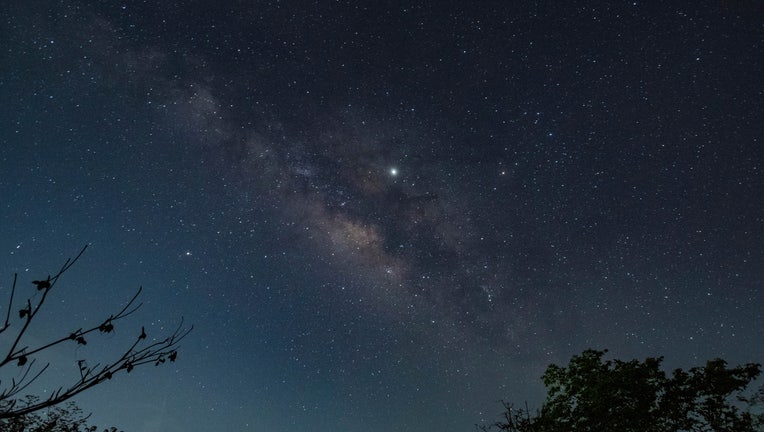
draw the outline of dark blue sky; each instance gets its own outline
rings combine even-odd
[[[666,355],[666,367],[690,367],[718,355],[733,363],[762,361],[764,213],[762,162],[764,11],[752,1],[723,1],[662,5],[634,2],[477,2],[203,2],[174,3],[15,1],[4,9],[0,26],[0,291],[4,297],[17,270],[23,284],[51,272],[85,244],[92,244],[50,303],[56,327],[77,328],[115,311],[142,284],[144,309],[102,344],[116,347],[144,325],[153,337],[169,333],[182,317],[195,325],[175,364],[141,370],[95,389],[76,400],[96,423],[136,431],[464,431],[501,413],[500,399],[538,405],[544,393],[539,377],[545,368],[587,348],[607,348],[618,358]],[[95,340],[85,348],[65,347],[55,354],[56,369],[39,383],[48,392],[79,358],[100,356]],[[31,336],[42,340],[49,331],[40,326]]]

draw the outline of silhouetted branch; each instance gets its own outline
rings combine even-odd
[[[17,275],[15,272],[14,275],[11,291],[9,302],[9,305],[7,309],[6,318],[4,324],[2,328],[0,328],[0,333],[4,332],[10,325],[10,313],[12,308],[13,298],[14,297],[17,280]]]
[[[114,323],[131,315],[143,305],[136,300],[142,291],[140,287],[132,297],[119,312],[108,316],[98,325],[85,329],[80,328],[75,331],[32,349],[21,344],[31,323],[38,315],[48,295],[63,274],[77,262],[87,248],[86,245],[73,260],[68,258],[57,273],[44,279],[32,281],[37,291],[42,293],[34,304],[29,298],[25,307],[19,311],[19,318],[23,323],[0,364],[0,368],[15,362],[17,366],[25,368],[18,381],[12,378],[10,385],[0,386],[0,419],[19,417],[64,402],[80,393],[114,377],[119,372],[129,373],[136,367],[151,363],[158,365],[176,360],[178,344],[192,331],[193,326],[185,330],[182,320],[174,332],[169,337],[146,344],[147,336],[144,326],[136,338],[117,360],[101,365],[88,366],[86,359],[78,360],[79,378],[68,385],[59,387],[47,399],[35,398],[33,402],[18,405],[15,398],[46,371],[49,363],[32,375],[33,367],[35,363],[34,355],[70,340],[80,345],[87,345],[85,336],[93,332],[110,333],[114,330]],[[14,276],[5,324],[0,329],[0,334],[11,327],[11,313],[18,275]]]
[[[15,359],[14,353],[17,353],[16,349],[32,320],[37,314],[44,303],[48,294],[53,288],[61,275],[71,267],[84,253],[88,246],[86,244],[74,259],[68,258],[57,273],[52,278],[49,274],[46,280],[42,281],[37,280],[32,283],[36,285],[38,291],[42,290],[43,292],[41,297],[34,308],[32,308],[31,300],[27,299],[27,307],[19,311],[20,318],[26,318],[23,327],[18,333],[7,354],[4,360],[0,363],[0,367]],[[17,276],[15,273],[12,294],[15,290]],[[12,295],[8,307],[9,314],[12,307]]]
[[[106,333],[113,331],[113,322],[126,317],[133,313],[141,307],[142,303],[129,310],[128,309],[135,301],[141,292],[143,287],[139,287],[136,293],[121,311],[115,315],[111,315],[101,324],[85,330],[80,329],[65,336],[37,348],[29,350],[25,347],[18,350],[8,357],[2,362],[0,362],[0,368],[6,363],[18,359],[20,355],[29,356],[58,344],[69,340],[73,340],[82,345],[87,344],[83,336],[97,330]],[[31,314],[25,313],[28,317]]]

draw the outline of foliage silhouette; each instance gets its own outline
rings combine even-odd
[[[483,432],[495,429],[516,432],[598,432],[614,431],[633,432],[755,432],[764,430],[764,416],[761,412],[764,386],[751,396],[743,395],[747,388],[761,373],[761,365],[752,363],[729,368],[723,359],[709,360],[705,366],[692,368],[687,371],[677,368],[669,377],[660,367],[664,357],[648,358],[644,361],[602,360],[607,351],[587,350],[571,359],[567,368],[551,364],[541,378],[547,389],[547,398],[539,411],[533,416],[527,408],[517,409],[505,402],[503,420],[489,425],[477,426]]]
[[[0,431],[7,432],[98,432],[98,427],[86,424],[90,415],[85,415],[81,409],[72,401],[69,401],[47,409],[44,412],[38,411],[17,417],[0,420]],[[39,397],[29,395],[17,403],[25,406],[37,404],[40,401]],[[108,429],[103,429],[104,432],[123,432],[113,427]]]
[[[194,327],[184,328],[182,320],[173,333],[162,339],[147,340],[147,334],[142,326],[140,334],[122,352],[117,358],[106,363],[89,366],[86,358],[76,361],[77,378],[67,384],[60,386],[47,397],[23,397],[22,393],[45,373],[50,364],[39,367],[35,367],[35,356],[62,344],[88,345],[88,339],[97,333],[112,334],[116,322],[129,316],[142,306],[137,300],[141,292],[141,287],[121,310],[104,318],[99,324],[90,328],[81,328],[65,333],[60,337],[37,346],[32,347],[25,345],[25,337],[31,323],[39,320],[41,310],[50,293],[55,289],[62,275],[76,263],[86,250],[86,246],[72,259],[68,259],[55,275],[31,282],[35,285],[35,296],[27,299],[18,313],[19,328],[14,332],[17,321],[10,319],[17,287],[18,275],[14,276],[4,323],[0,328],[0,335],[9,342],[7,350],[0,345],[0,369],[14,367],[22,368],[17,377],[0,383],[0,421],[7,419],[21,419],[42,409],[52,407],[65,401],[82,392],[111,379],[119,372],[129,373],[136,367],[148,364],[157,365],[176,360],[178,344]]]

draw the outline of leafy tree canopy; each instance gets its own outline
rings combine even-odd
[[[745,390],[761,374],[761,365],[752,363],[729,368],[723,359],[709,360],[705,366],[691,368],[687,371],[676,369],[669,375],[661,369],[662,357],[627,361],[602,359],[607,352],[589,349],[572,358],[566,368],[551,364],[541,378],[548,391],[546,401],[534,416],[526,409],[514,409],[512,405],[505,403],[504,421],[478,428],[484,431],[495,429],[520,432],[603,432],[609,431],[636,432],[754,432],[764,430],[764,415],[755,409],[761,407],[763,388],[751,396],[745,396]]]
[[[123,432],[116,428],[100,429],[96,426],[87,424],[88,416],[73,402],[69,401],[46,409],[36,411],[17,417],[5,419],[0,419],[0,431],[7,432]],[[31,395],[16,403],[25,406],[34,406],[40,403],[40,397]]]

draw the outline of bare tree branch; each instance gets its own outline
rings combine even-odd
[[[0,333],[4,332],[10,325],[10,312],[12,308],[13,298],[14,297],[17,280],[17,275],[15,272],[14,275],[11,292],[5,322],[2,328],[0,328]]]
[[[73,341],[81,346],[87,344],[85,336],[93,332],[110,333],[114,330],[114,323],[131,315],[143,305],[136,302],[142,291],[142,286],[117,314],[111,314],[98,325],[85,329],[81,328],[35,348],[30,348],[22,343],[30,324],[38,315],[49,293],[56,285],[62,275],[77,262],[87,248],[87,244],[73,259],[67,259],[55,275],[32,282],[42,294],[35,303],[28,299],[24,308],[19,310],[19,319],[24,321],[0,363],[0,368],[8,366],[13,363],[24,369],[19,380],[12,379],[10,384],[4,386],[0,382],[0,419],[19,417],[63,402],[105,381],[110,380],[119,372],[129,373],[136,367],[152,363],[157,366],[169,361],[174,362],[177,357],[178,344],[192,331],[193,327],[184,328],[183,319],[173,333],[163,339],[147,342],[148,337],[144,327],[129,347],[124,350],[119,358],[103,365],[99,364],[88,366],[86,360],[79,360],[76,367],[79,368],[79,378],[67,385],[60,386],[47,398],[34,398],[34,402],[23,404],[17,404],[17,397],[44,374],[50,364],[45,365],[33,373],[35,362],[33,356],[68,341]],[[11,314],[18,276],[14,275],[5,323],[0,330],[0,334],[12,327]]]

